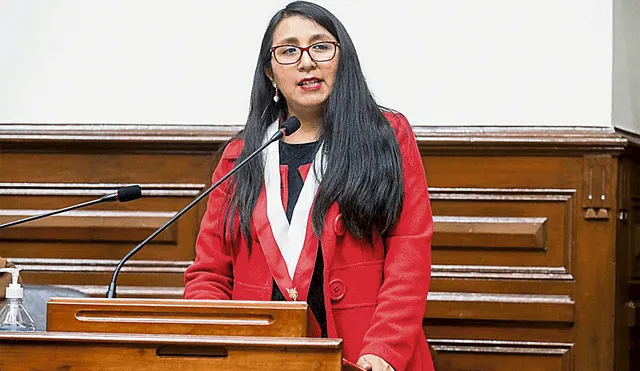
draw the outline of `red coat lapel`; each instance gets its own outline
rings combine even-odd
[[[263,189],[257,201],[253,216],[257,235],[270,271],[277,285],[287,300],[292,300],[289,290],[294,289],[297,295],[296,300],[307,300],[311,280],[313,273],[318,246],[318,239],[313,232],[312,221],[310,216],[307,222],[305,240],[301,255],[295,271],[293,281],[289,276],[286,264],[274,237],[267,214],[266,203],[266,191]],[[284,204],[286,205],[288,192],[287,175],[288,170],[286,166],[281,166],[280,170],[282,189],[281,196]],[[305,179],[311,165],[306,166],[302,166],[299,170],[304,180]]]
[[[304,244],[298,264],[297,264],[294,276],[294,283],[300,292],[300,294],[304,296],[304,301],[307,298],[313,273],[315,267],[315,263],[318,247],[318,239],[313,230],[313,226],[311,213],[307,221]],[[304,182],[307,177],[312,164],[306,164],[297,168]],[[313,207],[311,207],[311,212],[312,214]],[[284,190],[284,192],[288,192],[288,190]]]
[[[286,265],[275,240],[267,215],[266,204],[266,193],[263,189],[257,201],[254,211],[254,223],[259,240],[259,242],[273,278],[283,294],[287,297],[287,289],[294,287],[291,279],[289,276]]]

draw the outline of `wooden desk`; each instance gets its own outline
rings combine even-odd
[[[47,304],[47,331],[82,332],[198,335],[275,337],[311,337],[308,329],[309,317],[313,315],[306,302],[278,302],[163,299],[141,299],[119,298],[114,299],[94,298],[51,298]]]
[[[0,333],[0,370],[5,371],[37,370],[42,371],[54,370],[103,371],[142,370],[166,371],[239,370],[252,369],[285,371],[304,370],[332,371],[341,369],[342,340],[335,339],[241,337],[231,337],[188,335],[160,335],[42,332],[26,333]]]

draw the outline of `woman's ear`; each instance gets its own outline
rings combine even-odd
[[[270,79],[272,83],[276,83],[274,81],[274,77],[272,69],[269,67],[264,67],[264,71],[265,75]]]

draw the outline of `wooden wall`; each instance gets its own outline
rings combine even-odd
[[[415,132],[423,155],[436,223],[433,250],[433,280],[424,322],[426,332],[444,368],[451,370],[588,370],[640,370],[640,257],[640,139],[627,133],[600,128],[474,128],[416,127]],[[141,184],[144,198],[126,204],[105,204],[0,231],[0,256],[8,256],[23,269],[26,283],[51,283],[75,288],[95,296],[104,296],[116,261],[208,186],[218,145],[240,128],[198,125],[167,127],[120,125],[36,125],[0,124],[0,223],[99,197],[124,185]],[[119,297],[179,297],[182,290],[182,274],[193,258],[193,245],[204,208],[204,202],[183,217],[128,263],[119,278]]]

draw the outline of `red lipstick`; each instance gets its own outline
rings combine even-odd
[[[315,78],[306,78],[299,81],[298,85],[302,90],[307,91],[315,91],[321,89],[322,85],[322,80]]]

